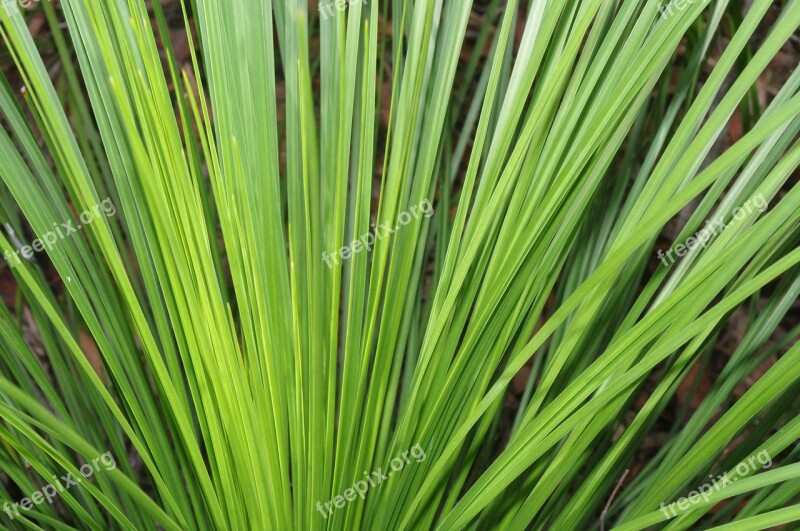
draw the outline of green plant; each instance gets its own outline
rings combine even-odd
[[[63,73],[55,84],[19,10],[0,12],[0,32],[25,86],[23,107],[4,77],[0,105],[6,128],[0,136],[1,217],[12,230],[0,238],[0,252],[13,253],[27,225],[38,237],[109,197],[119,214],[100,217],[46,251],[65,289],[57,290],[34,260],[12,268],[19,290],[17,309],[0,308],[0,502],[13,503],[108,451],[117,465],[0,525],[25,528],[224,529],[568,529],[613,525],[636,530],[666,520],[658,504],[671,501],[764,450],[774,459],[773,469],[748,475],[669,521],[668,529],[735,522],[736,529],[754,529],[800,520],[800,468],[794,462],[800,430],[800,329],[780,327],[800,292],[800,188],[790,180],[800,161],[800,74],[796,70],[764,110],[753,104],[754,83],[800,25],[800,1],[789,0],[758,44],[755,37],[773,3],[756,0],[744,15],[722,1],[700,0],[663,19],[654,0],[489,1],[485,20],[466,61],[460,62],[473,2],[433,0],[356,3],[320,21],[305,1],[201,0],[181,4],[191,56],[188,66],[177,62],[162,5],[136,0],[42,2]],[[618,490],[617,482],[685,380],[700,405],[681,409],[659,451]],[[717,215],[725,218],[725,230],[669,267],[654,265],[656,240],[673,217],[682,219],[675,243],[684,242]],[[736,311],[749,317],[743,337],[708,392],[700,394],[695,369],[709,363],[721,333]],[[318,509],[413,447],[426,455],[333,512]],[[371,223],[397,226],[395,233],[329,267],[323,257],[371,233]],[[530,372],[512,427],[502,430],[508,385],[523,370]],[[740,105],[749,117],[745,135],[722,150],[718,138]],[[765,197],[770,209],[733,217],[734,209],[755,197]],[[777,360],[735,401],[733,388],[779,354]],[[436,209],[399,227],[398,217],[426,200]],[[730,38],[707,77],[705,62],[724,35]],[[391,84],[388,127],[382,127],[383,83]],[[45,355],[39,360],[28,344],[32,327]]]

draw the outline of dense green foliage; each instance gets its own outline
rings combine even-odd
[[[60,70],[54,77],[16,4],[0,11],[0,36],[25,88],[22,94],[4,77],[0,92],[0,219],[6,226],[0,245],[19,288],[16,308],[0,307],[0,502],[11,505],[95,461],[95,472],[48,502],[0,513],[0,529],[563,529],[715,526],[754,530],[800,520],[800,465],[795,464],[800,436],[800,328],[785,326],[800,292],[800,188],[793,176],[800,162],[800,71],[796,70],[764,107],[756,96],[756,81],[800,26],[800,1],[754,0],[745,12],[723,0],[697,0],[667,13],[653,0],[490,0],[478,33],[468,28],[474,2],[459,0],[373,0],[317,13],[303,0],[181,0],[191,61],[179,63],[163,6],[141,0],[66,0],[41,3]],[[699,376],[733,316],[744,322],[742,336],[707,390],[699,391]],[[660,510],[721,474],[737,480],[672,513]],[[729,146],[720,141],[734,112],[743,116],[744,134]],[[683,382],[689,394],[670,428],[661,425]],[[659,448],[620,483],[621,477],[656,433]],[[514,378],[527,382],[513,418],[505,407]],[[677,236],[664,247],[665,227],[678,224]],[[655,254],[681,247],[664,266]],[[96,466],[100,455],[114,456],[115,467]],[[44,251],[20,250],[35,237]],[[681,246],[700,233],[704,244]],[[721,217],[713,235],[702,230]]]

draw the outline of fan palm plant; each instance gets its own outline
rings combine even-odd
[[[759,529],[799,521],[800,329],[792,323],[800,286],[800,187],[793,177],[800,161],[800,74],[796,69],[768,99],[758,97],[757,81],[800,26],[800,0],[730,5],[727,0],[676,1],[666,7],[653,0],[416,1],[374,0],[309,6],[305,0],[180,0],[179,29],[158,0],[66,0],[35,6],[48,23],[47,43],[35,40],[19,5],[0,10],[0,34],[13,71],[0,85],[0,214],[5,228],[0,244],[17,289],[14,307],[0,306],[0,529],[584,529],[588,527]],[[725,357],[718,348],[734,320],[739,337]],[[727,128],[733,116],[742,117],[743,133],[728,141]],[[176,51],[176,33],[188,43],[185,61]]]

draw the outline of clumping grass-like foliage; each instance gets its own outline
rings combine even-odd
[[[189,60],[177,61],[173,26],[159,0],[63,0],[35,5],[48,24],[47,53],[25,21],[31,14],[15,4],[0,10],[1,45],[15,75],[0,84],[0,247],[18,289],[15,307],[0,307],[0,529],[260,530],[577,529],[762,529],[800,521],[800,327],[791,325],[800,287],[800,187],[794,175],[800,162],[800,69],[789,74],[777,93],[760,102],[755,83],[800,27],[800,2],[694,0],[668,12],[655,0],[426,0],[369,0],[322,12],[304,0],[180,0]],[[734,317],[742,333],[724,357],[717,346]],[[733,114],[742,117],[742,135],[724,143]],[[480,11],[484,25],[469,22]]]

